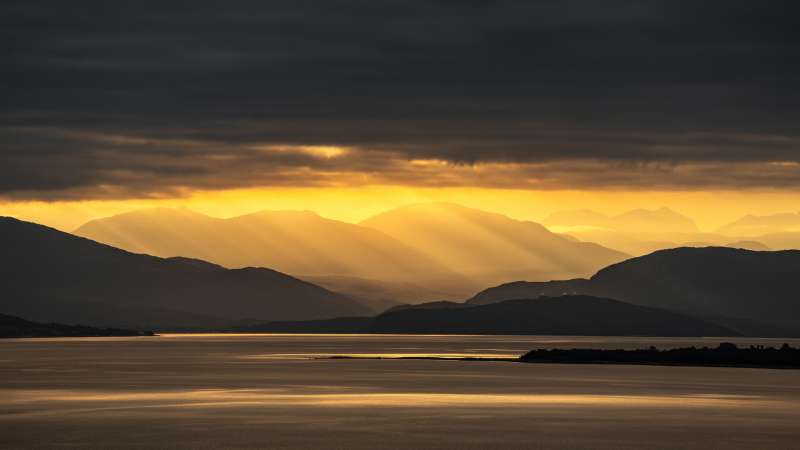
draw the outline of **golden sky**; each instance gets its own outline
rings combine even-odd
[[[449,201],[523,219],[541,220],[552,212],[585,208],[612,215],[632,209],[668,207],[691,218],[708,231],[745,215],[796,211],[800,187],[800,65],[798,61],[797,2],[729,2],[722,15],[714,2],[644,2],[640,5],[558,2],[429,3],[423,8],[402,1],[389,8],[365,8],[359,3],[252,2],[221,12],[216,2],[194,2],[191,15],[137,3],[121,14],[114,8],[76,16],[67,1],[0,3],[0,15],[13,38],[0,51],[3,63],[14,69],[0,74],[0,212],[70,230],[91,219],[149,206],[183,206],[215,216],[230,216],[265,209],[311,209],[326,217],[353,222],[406,203]]]
[[[286,188],[262,188],[209,191],[192,191],[181,197],[154,199],[70,201],[51,202],[31,201],[0,202],[0,214],[45,224],[69,232],[91,219],[113,215],[132,210],[157,206],[184,207],[216,217],[229,217],[262,210],[312,210],[325,217],[350,222],[357,222],[373,215],[402,205],[434,201],[452,202],[521,219],[540,221],[553,212],[578,209],[588,209],[607,214],[618,214],[634,208],[654,209],[664,206],[671,208],[694,219],[702,230],[711,231],[746,214],[762,215],[796,211],[800,193],[784,190],[698,191],[545,190],[470,188],[419,188],[403,186],[370,186],[366,187]]]

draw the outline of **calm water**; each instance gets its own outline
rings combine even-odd
[[[800,372],[779,370],[585,365],[541,365],[495,362],[400,360],[318,360],[310,357],[329,355],[458,355],[515,356],[535,347],[582,347],[635,348],[645,346],[716,345],[720,339],[581,338],[497,336],[193,335],[169,335],[147,338],[34,339],[0,341],[0,448],[325,448],[348,449],[404,448],[505,448],[622,449],[667,448],[729,449],[800,448]],[[800,344],[798,340],[738,339],[739,344]]]

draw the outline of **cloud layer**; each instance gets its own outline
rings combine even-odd
[[[0,56],[0,196],[23,198],[119,198],[176,195],[184,190],[260,186],[315,186],[372,184],[455,185],[549,188],[703,189],[707,188],[800,187],[800,58],[800,30],[796,25],[800,4],[789,1],[584,1],[416,2],[352,1],[196,2],[184,8],[157,3],[14,1],[0,5]]]

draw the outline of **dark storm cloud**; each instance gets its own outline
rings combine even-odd
[[[800,5],[790,1],[662,1],[418,2],[350,1],[223,2],[4,2],[0,7],[0,99],[0,194],[40,198],[164,195],[179,189],[275,185],[324,185],[361,180],[430,185],[477,184],[490,186],[679,188],[769,186],[798,187],[800,182],[794,162],[800,161],[798,121],[800,114],[800,28],[796,26]],[[349,146],[348,154],[329,159],[302,152],[264,152],[264,146]],[[520,163],[513,180],[472,170],[465,165]],[[404,163],[422,158],[453,163],[426,171]]]

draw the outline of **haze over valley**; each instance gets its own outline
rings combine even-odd
[[[499,2],[360,0],[138,2],[7,0],[0,2],[0,443],[0,450],[279,449],[786,450],[800,443],[800,126],[800,2],[630,0],[504,1]]]
[[[184,209],[149,209],[91,221],[76,230],[83,238],[38,225],[7,218],[2,220],[5,273],[12,275],[4,283],[4,311],[32,320],[151,330],[254,330],[368,332],[482,333],[541,334],[628,334],[695,335],[799,336],[800,330],[792,286],[800,273],[800,251],[751,250],[732,243],[730,247],[691,245],[636,257],[566,234],[551,233],[545,226],[450,203],[424,203],[389,210],[356,224],[327,219],[309,211],[265,211],[223,220]],[[638,209],[614,218],[584,211],[553,215],[544,222],[614,228],[616,233],[633,233],[644,228],[653,233],[699,234],[692,220],[665,208],[654,210]],[[577,294],[591,296],[576,305],[591,305],[591,312],[576,306],[546,313],[532,305],[530,310],[501,309],[496,319],[471,324],[472,305]],[[687,319],[665,318],[642,327],[639,319],[624,319],[616,329],[611,325],[635,305],[687,315]],[[366,320],[373,315],[382,324],[401,304],[421,305],[412,309],[445,316],[431,320],[413,315],[388,328]],[[595,317],[598,327],[569,322],[570,318]],[[703,326],[682,326],[686,320],[707,323]],[[531,323],[518,323],[517,316],[531,316]],[[44,261],[33,256],[44,253],[55,256]],[[551,319],[532,319],[543,314]]]
[[[162,208],[139,210],[90,221],[75,230],[75,234],[130,251],[166,257],[183,256],[210,261],[229,268],[264,267],[275,269],[384,306],[433,300],[465,298],[488,286],[516,280],[539,281],[588,277],[604,267],[629,258],[668,248],[717,246],[762,251],[800,248],[800,239],[794,240],[795,214],[760,217],[747,216],[715,231],[701,231],[692,219],[665,207],[651,210],[639,208],[614,217],[586,210],[553,213],[540,223],[512,219],[506,216],[452,203],[420,203],[389,210],[356,223],[327,219],[311,211],[265,211],[224,219],[212,217],[183,208]],[[761,225],[745,227],[740,224],[756,222]]]
[[[89,222],[76,230],[75,234],[131,251],[167,257],[185,256],[207,260],[231,268],[254,266],[265,267],[316,280],[358,294],[358,280],[386,280],[388,284],[418,285],[419,301],[441,298],[463,298],[486,286],[514,279],[548,279],[587,276],[603,266],[626,259],[627,255],[595,244],[579,242],[550,232],[541,225],[448,203],[428,203],[408,206],[389,211],[355,224],[326,219],[310,211],[267,211],[226,219],[217,219],[186,210],[161,209],[138,211]],[[408,301],[408,293],[401,294],[400,300]]]

